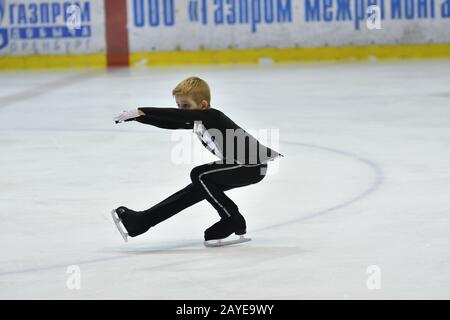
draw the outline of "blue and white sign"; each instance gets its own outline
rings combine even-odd
[[[450,43],[450,0],[175,0],[128,0],[128,14],[131,51],[225,49],[230,48],[305,47],[409,43]]]
[[[0,0],[0,55],[24,55],[69,54],[92,53],[105,51],[104,20],[104,14],[103,1],[88,0],[76,1],[32,1]]]

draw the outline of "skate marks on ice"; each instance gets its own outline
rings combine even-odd
[[[298,223],[324,215],[349,206],[368,197],[369,196],[380,188],[384,181],[384,175],[380,166],[373,161],[353,153],[324,146],[317,145],[292,141],[287,141],[281,140],[282,143],[297,146],[297,147],[310,148],[348,158],[350,160],[361,163],[372,171],[373,177],[373,181],[366,189],[346,200],[342,202],[324,209],[310,213],[294,219],[256,229],[251,229],[250,234],[255,233]],[[229,244],[237,244],[250,241],[251,239],[246,238],[244,239],[236,239],[236,241],[226,242]],[[226,246],[222,240],[222,244],[211,244],[203,243],[207,247],[215,247]],[[191,243],[187,243],[185,246],[181,245],[173,248],[173,249],[187,247],[197,244],[199,242],[193,242]]]
[[[59,78],[52,81],[46,82],[21,91],[16,93],[11,94],[6,96],[0,97],[0,108],[7,107],[12,104],[36,98],[53,92],[54,91],[70,86],[75,85],[79,83],[99,76],[103,74],[102,72],[88,71],[81,72],[75,72],[71,75]],[[56,72],[55,75],[59,75]]]
[[[281,143],[292,145],[298,147],[314,149],[325,152],[330,153],[347,158],[352,161],[358,162],[368,168],[369,168],[374,178],[368,187],[357,194],[346,200],[337,204],[321,210],[310,213],[294,219],[256,229],[250,229],[250,234],[256,233],[298,223],[331,213],[349,206],[368,197],[380,188],[384,181],[384,176],[383,171],[378,164],[371,160],[350,152],[324,146],[293,141],[281,140]],[[190,247],[199,243],[192,241],[194,242],[179,245],[175,247],[169,247],[165,249],[159,249],[155,251],[160,252],[166,250],[181,249]],[[250,246],[248,247],[253,250],[258,247]],[[142,253],[146,252],[148,253],[151,251],[141,251]],[[127,252],[126,249],[122,252]]]
[[[136,270],[148,271],[167,270],[167,268],[182,269],[183,271],[205,269],[210,268],[210,264],[204,261],[214,261],[221,260],[221,266],[225,268],[233,268],[234,271],[238,268],[251,268],[259,264],[265,264],[272,260],[276,261],[288,257],[307,254],[308,250],[298,246],[268,245],[255,243],[255,245],[235,246],[225,246],[220,248],[220,250],[207,250],[203,247],[197,247],[183,248],[167,250],[155,249],[143,246],[136,250],[120,250],[119,252],[130,254],[136,258],[143,258],[149,266],[137,268]],[[153,258],[150,260],[145,259],[149,256]],[[154,263],[162,260],[163,263]],[[160,260],[153,257],[161,257]]]
[[[357,194],[344,201],[337,204],[321,210],[312,212],[306,215],[290,220],[256,229],[250,229],[250,234],[256,233],[302,222],[311,219],[322,216],[326,214],[331,213],[349,206],[366,198],[378,190],[384,181],[384,175],[380,166],[371,160],[350,152],[329,147],[306,143],[291,141],[281,140],[281,143],[292,145],[297,147],[314,149],[328,153],[332,153],[336,155],[341,156],[364,165],[366,167],[372,171],[373,179],[369,186]],[[142,248],[138,251],[134,248],[127,249],[128,247],[121,251],[124,253],[160,253],[168,250],[177,252],[184,248],[185,249],[198,245],[199,241],[193,241],[191,242],[182,242],[174,246],[163,246],[159,247],[155,242],[151,247]],[[254,251],[257,247],[253,246],[243,245]],[[203,249],[194,249],[197,251]],[[223,246],[224,248],[228,246]]]
[[[347,200],[322,210],[310,213],[294,219],[252,230],[252,232],[259,232],[273,229],[301,222],[321,216],[338,210],[349,206],[368,197],[369,196],[380,188],[384,181],[384,175],[380,166],[373,161],[362,157],[356,154],[328,147],[311,144],[292,141],[287,141],[281,140],[281,143],[303,147],[316,149],[321,151],[333,153],[363,164],[371,170],[373,174],[373,180],[369,187]]]
[[[298,246],[288,246],[268,244],[262,243],[255,246],[250,245],[238,246],[228,246],[217,249],[207,249],[200,247],[183,248],[170,250],[152,250],[149,248],[142,247],[134,252],[127,251],[126,254],[131,255],[130,259],[122,260],[121,264],[125,263],[133,266],[133,272],[151,277],[151,275],[156,275],[160,276],[169,275],[173,278],[180,278],[176,284],[178,286],[193,288],[202,292],[215,292],[222,291],[221,287],[214,283],[210,277],[212,271],[217,273],[217,277],[224,277],[223,271],[227,270],[240,276],[244,273],[246,274],[257,268],[265,268],[268,264],[275,265],[280,261],[285,261],[310,254],[310,251]],[[268,238],[267,243],[271,242]],[[100,269],[103,265],[98,266]]]
[[[69,263],[31,268],[21,269],[23,270],[0,271],[0,276],[43,271],[61,268],[70,264],[84,265],[109,261],[127,259],[137,255],[169,253],[177,254],[184,253],[212,252],[217,250],[207,250],[201,245],[199,240],[194,240],[190,241],[178,241],[173,244],[161,243],[154,243],[150,246],[139,247],[133,244],[129,244],[124,248],[119,250],[115,249],[105,250],[108,252],[120,253],[120,255],[111,256],[102,258],[73,261]],[[374,162],[370,160],[349,152],[323,146],[292,141],[285,141],[281,140],[282,143],[293,145],[304,148],[311,148],[336,154],[361,163],[371,169],[374,177],[372,182],[368,188],[347,200],[319,211],[316,211],[298,218],[256,229],[250,230],[250,234],[256,233],[298,223],[328,214],[349,206],[367,197],[379,189],[384,180],[382,169]],[[225,252],[224,249],[234,249],[239,248],[239,252],[243,247],[253,251],[258,250],[259,246],[247,245],[242,246],[231,246],[225,247],[217,251]]]

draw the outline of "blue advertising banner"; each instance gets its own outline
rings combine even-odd
[[[67,54],[93,53],[105,51],[103,1],[84,0],[80,1],[26,1],[0,0],[0,55]]]

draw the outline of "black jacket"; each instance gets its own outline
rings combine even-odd
[[[143,111],[146,115],[133,119],[141,123],[147,124],[166,129],[192,129],[194,133],[198,136],[204,146],[211,152],[220,158],[224,163],[231,164],[243,164],[247,165],[265,163],[283,155],[263,145],[256,139],[236,124],[222,112],[214,108],[210,108],[201,110],[192,110],[173,108],[140,107],[139,110]]]

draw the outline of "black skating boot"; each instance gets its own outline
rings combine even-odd
[[[240,236],[246,234],[246,223],[244,217],[239,213],[229,217],[223,218],[219,221],[206,230],[204,235],[205,241],[213,240],[217,240],[224,239],[234,233]]]
[[[146,232],[151,227],[145,222],[143,213],[134,211],[127,208],[122,205],[115,210],[122,223],[126,230],[129,236],[134,237],[141,234]]]

